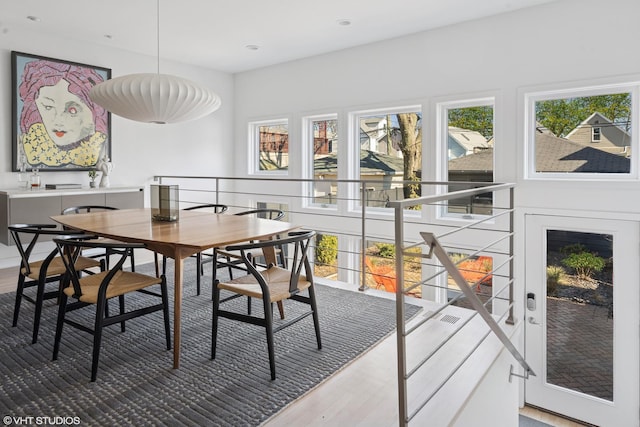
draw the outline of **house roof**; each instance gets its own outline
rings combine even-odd
[[[536,172],[571,172],[594,173],[628,173],[630,169],[630,160],[622,156],[580,144],[545,133],[536,134]]]
[[[570,172],[593,173],[628,173],[630,169],[630,162],[628,158],[590,147],[585,146],[554,135],[548,132],[537,132],[535,145],[536,167],[536,172]],[[466,172],[493,171],[493,148],[479,152],[455,159],[449,160],[449,172]]]
[[[360,150],[360,170],[362,174],[377,174],[392,175],[403,174],[404,168],[403,159],[367,150]],[[335,152],[326,156],[314,160],[314,170],[316,174],[337,174],[337,156]]]
[[[480,147],[484,148],[489,146],[486,139],[479,132],[461,128],[457,127],[449,126],[448,129],[448,135],[460,145],[465,148],[467,152],[472,152],[476,147]]]
[[[493,172],[493,156],[494,152],[493,148],[488,148],[475,153],[450,160],[448,166],[449,171],[464,172]]]

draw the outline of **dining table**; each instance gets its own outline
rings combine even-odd
[[[66,227],[103,237],[127,242],[142,243],[150,250],[174,259],[174,329],[173,368],[180,368],[181,330],[181,309],[183,294],[183,272],[184,260],[192,255],[213,248],[251,240],[266,239],[299,228],[291,223],[241,215],[219,214],[198,210],[181,210],[177,221],[161,221],[152,219],[151,208],[140,208],[103,211],[70,215],[57,215],[50,218],[56,222]]]

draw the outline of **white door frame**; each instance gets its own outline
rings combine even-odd
[[[535,294],[535,308],[530,309],[525,306],[525,345],[526,359],[537,376],[525,380],[525,402],[542,408],[601,426],[640,426],[640,338],[639,334],[640,316],[640,226],[639,221],[550,215],[525,214],[524,254],[525,288],[524,297],[529,293]],[[613,236],[614,270],[614,356],[613,374],[614,382],[613,402],[550,384],[546,382],[546,230],[563,230],[583,232],[609,234]]]

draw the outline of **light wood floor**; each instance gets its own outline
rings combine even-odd
[[[376,377],[374,373],[385,371],[388,367],[388,352],[394,353],[395,337],[390,337],[364,356],[360,358],[290,406],[273,418],[265,423],[264,427],[288,427],[292,425],[309,425],[309,420],[318,420],[314,425],[330,426],[335,425],[365,426],[382,425],[397,426],[397,421],[388,423],[379,419],[372,420],[366,417],[375,412],[372,408],[378,409],[385,398],[374,391],[380,388],[375,386],[376,381],[379,385],[384,379]],[[573,427],[582,425],[533,408],[527,407],[520,409],[522,414],[557,427]],[[18,267],[0,269],[0,293],[13,292],[15,288]],[[363,378],[367,378],[368,383],[363,383]],[[138,260],[143,263],[151,260]]]

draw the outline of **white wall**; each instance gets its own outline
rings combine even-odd
[[[113,172],[110,177],[111,186],[141,185],[157,174],[231,175],[234,151],[227,149],[234,138],[232,125],[234,104],[233,75],[183,64],[161,61],[160,68],[161,73],[178,75],[210,87],[222,97],[222,107],[216,112],[204,118],[186,123],[167,125],[158,125],[139,123],[113,115],[111,131]],[[16,51],[99,66],[112,69],[112,77],[138,72],[156,72],[156,58],[142,56],[76,40],[58,39],[34,33],[24,34],[10,31],[0,35],[0,99],[4,100],[0,105],[0,133],[2,166],[0,170],[0,188],[17,188],[16,175],[10,172],[12,155],[10,142],[12,138],[11,99],[11,68],[10,51]],[[81,182],[88,186],[87,172],[44,172],[42,176],[43,183],[64,182]]]

